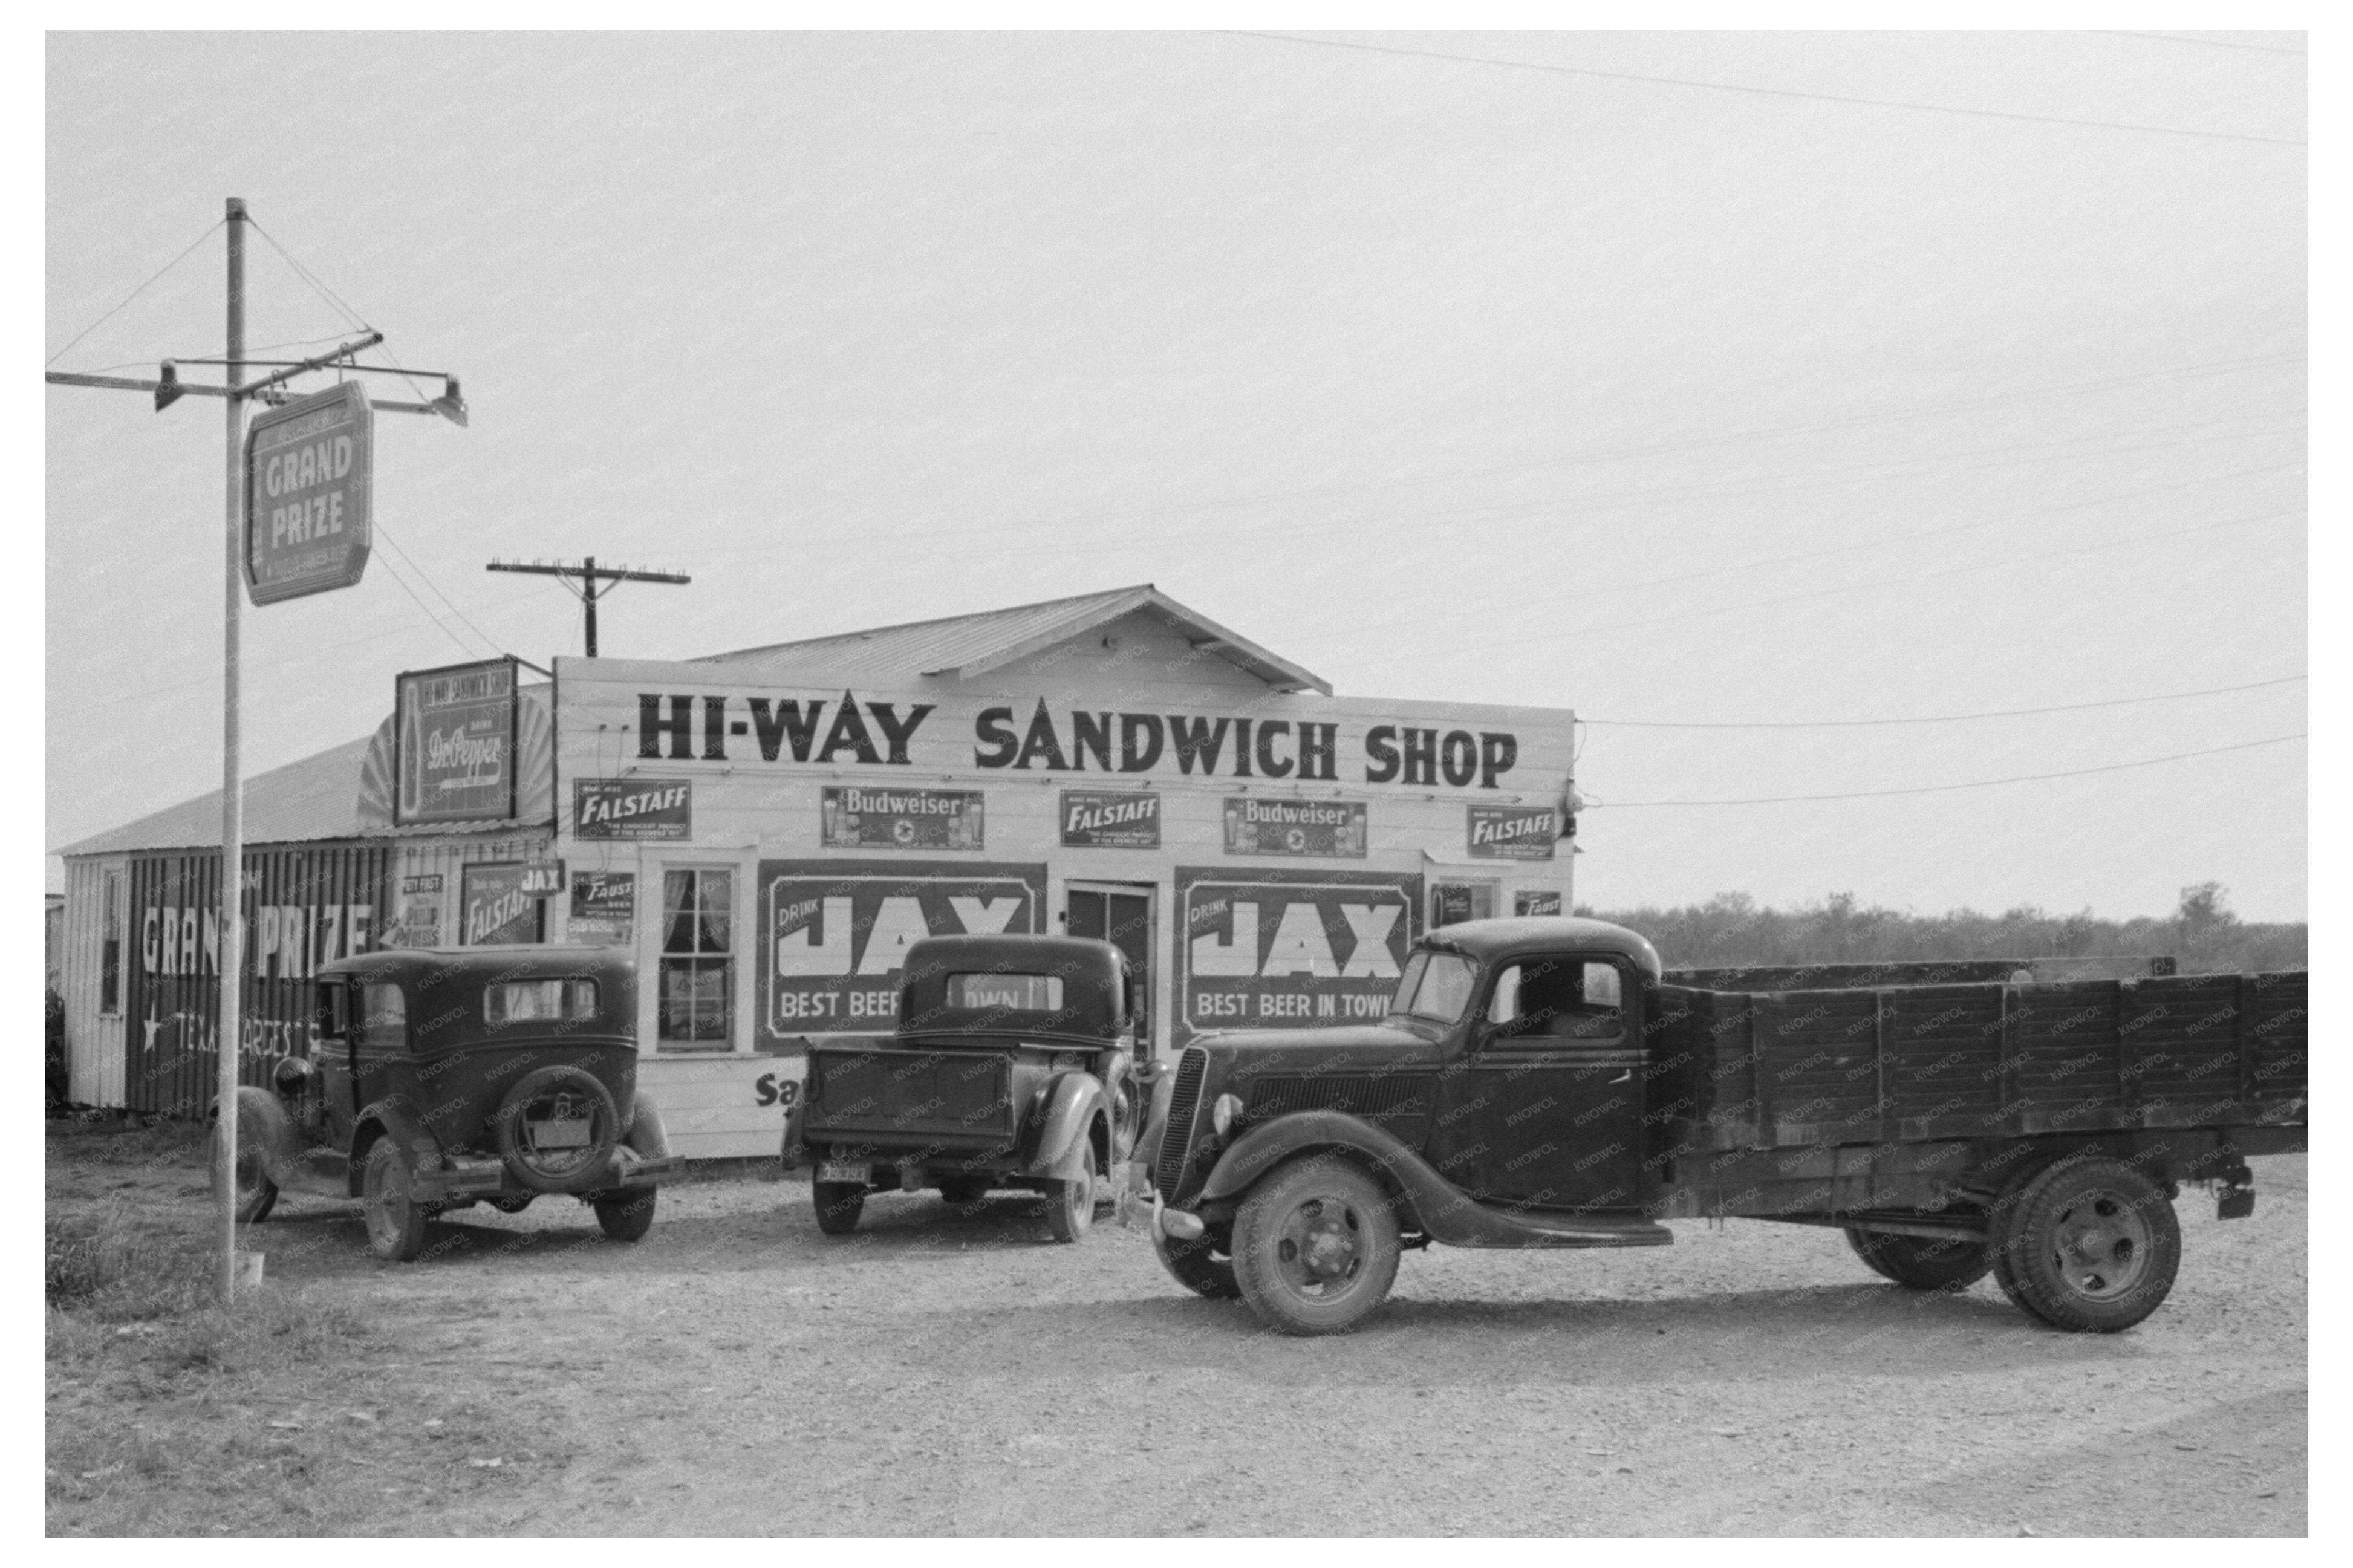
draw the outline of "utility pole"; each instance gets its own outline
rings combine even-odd
[[[228,1306],[235,1287],[239,1067],[241,1058],[243,963],[242,914],[244,830],[241,782],[240,681],[242,599],[248,591],[245,446],[248,402],[285,403],[284,385],[307,372],[324,369],[431,377],[442,374],[359,365],[356,353],[384,342],[384,333],[371,330],[329,353],[304,360],[256,362],[272,372],[245,384],[245,247],[248,213],[242,198],[226,198],[227,272],[226,352],[222,361],[187,361],[225,366],[223,386],[180,383],[175,362],[164,361],[155,380],[45,370],[45,383],[150,393],[158,414],[186,395],[220,396],[226,403],[224,739],[216,1057],[217,1131],[214,1153],[220,1254],[216,1281],[220,1303]],[[427,404],[365,399],[369,408],[438,415],[463,427],[468,415],[454,375],[443,375],[444,394]]]
[[[627,581],[684,584],[692,580],[686,574],[625,568],[598,567],[595,557],[589,555],[577,563],[556,562],[507,563],[495,560],[485,566],[488,571],[555,576],[584,605],[586,656],[591,658],[598,657],[596,608],[599,596],[598,581],[612,584]]]

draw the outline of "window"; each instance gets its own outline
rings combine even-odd
[[[121,873],[109,870],[102,879],[102,931],[100,1012],[109,1016],[121,1012],[122,885]]]
[[[1485,1016],[1501,1037],[1544,1041],[1614,1042],[1623,1037],[1622,982],[1615,965],[1603,962],[1537,957],[1508,965],[1498,974]]]
[[[396,1051],[405,1049],[406,1043],[404,993],[396,984],[377,983],[366,984],[363,992],[360,1044],[363,1049]]]
[[[731,1040],[733,872],[723,869],[673,869],[665,873],[657,1037],[660,1047],[681,1049],[725,1049]]]
[[[575,1021],[595,1017],[597,1006],[597,985],[594,980],[580,978],[554,978],[495,984],[485,989],[485,1022],[492,1026],[511,1023],[559,1020]]]
[[[1460,1018],[1470,1002],[1477,970],[1472,962],[1459,955],[1425,950],[1414,952],[1408,960],[1390,1012],[1450,1025]]]
[[[1016,973],[951,973],[946,984],[946,1005],[953,1008],[1059,1012],[1062,1005],[1062,981],[1060,976]]]

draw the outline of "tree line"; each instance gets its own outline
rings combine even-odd
[[[2307,968],[2307,922],[2243,922],[2229,909],[2227,889],[2209,881],[2183,889],[2174,915],[2107,921],[2091,913],[2054,914],[2027,904],[1995,915],[1967,909],[1930,916],[1858,903],[1852,893],[1833,893],[1817,903],[1787,911],[1760,906],[1746,892],[1719,893],[1703,904],[1599,910],[1581,904],[1575,912],[1624,925],[1651,939],[1669,969],[1940,960],[2081,961],[2083,976],[2148,973],[2147,959],[2170,956],[2181,973],[2258,973]]]

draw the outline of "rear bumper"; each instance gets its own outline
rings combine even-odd
[[[418,1171],[415,1177],[416,1202],[442,1203],[493,1196],[535,1196],[543,1194],[515,1181],[498,1159],[486,1157],[452,1156],[441,1169]],[[683,1156],[669,1155],[648,1159],[625,1147],[615,1152],[608,1178],[600,1190],[649,1186],[681,1176],[686,1167]]]

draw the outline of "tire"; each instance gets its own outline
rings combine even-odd
[[[1048,1229],[1054,1242],[1072,1245],[1083,1239],[1092,1227],[1100,1184],[1098,1177],[1098,1158],[1090,1137],[1085,1143],[1082,1174],[1078,1179],[1049,1182],[1046,1185]]]
[[[253,1125],[253,1118],[240,1115],[234,1179],[236,1186],[235,1214],[238,1225],[262,1224],[273,1209],[280,1190],[266,1173],[265,1152],[259,1128]],[[208,1163],[208,1184],[216,1202],[221,1180],[221,1124],[215,1119]]]
[[[496,1150],[510,1173],[522,1185],[542,1194],[583,1194],[609,1178],[610,1158],[619,1136],[619,1117],[612,1097],[602,1082],[579,1067],[557,1063],[526,1074],[510,1090],[490,1121]],[[559,1111],[586,1112],[590,1127],[587,1144],[540,1148],[533,1132]]]
[[[381,1138],[369,1148],[364,1168],[363,1198],[371,1252],[384,1261],[411,1262],[422,1252],[426,1217],[424,1207],[414,1201],[414,1175],[406,1154],[389,1136]]]
[[[940,1184],[940,1192],[943,1201],[950,1205],[964,1206],[976,1203],[985,1196],[990,1189],[987,1181],[982,1178],[964,1178],[944,1181]]]
[[[1895,1283],[1915,1290],[1962,1290],[1982,1279],[1993,1267],[1991,1249],[1985,1242],[1964,1237],[1940,1239],[1847,1227],[1843,1233],[1855,1254],[1876,1273]]]
[[[812,1182],[811,1185],[817,1222],[821,1234],[830,1237],[844,1237],[855,1231],[860,1215],[866,1189],[862,1184]]]
[[[1242,1294],[1231,1258],[1216,1257],[1207,1237],[1186,1241],[1168,1237],[1155,1231],[1154,1247],[1165,1270],[1184,1288],[1203,1298],[1220,1300],[1240,1299]]]
[[[1311,1154],[1292,1160],[1261,1180],[1242,1203],[1234,1221],[1232,1267],[1242,1297],[1261,1321],[1278,1332],[1303,1336],[1343,1332],[1356,1327],[1384,1300],[1394,1280],[1400,1255],[1397,1218],[1389,1196],[1362,1167],[1341,1157]]]
[[[658,1187],[626,1188],[595,1200],[592,1205],[600,1226],[609,1239],[631,1244],[642,1239],[650,1231],[655,1215]]]
[[[2053,1163],[2018,1184],[1999,1206],[1993,1271],[2005,1292],[2022,1310],[2062,1331],[2116,1333],[2148,1318],[2168,1295],[2180,1262],[2180,1232],[2171,1201],[2163,1189],[2130,1165],[2109,1157],[2093,1157]]]

